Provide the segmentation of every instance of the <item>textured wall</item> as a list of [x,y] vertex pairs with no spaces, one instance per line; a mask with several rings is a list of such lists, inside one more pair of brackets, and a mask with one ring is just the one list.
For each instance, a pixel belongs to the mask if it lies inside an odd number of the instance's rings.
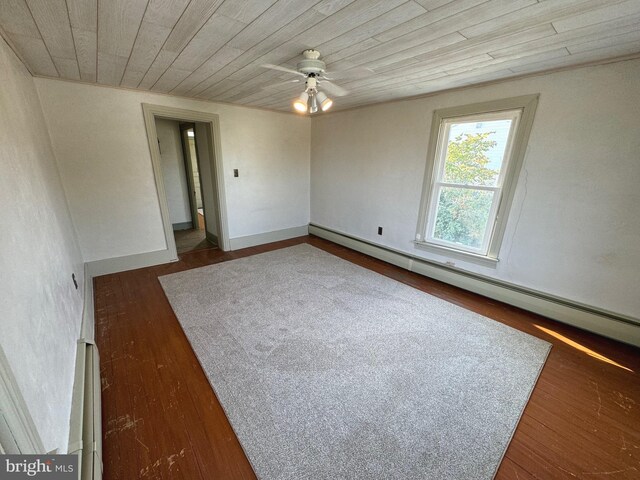
[[[67,447],[76,349],[81,323],[82,307],[83,265],[35,86],[30,75],[0,38],[0,292],[0,345],[6,356],[47,451],[57,448],[65,452]],[[71,277],[74,271],[81,289],[74,289]]]
[[[416,255],[443,262],[452,260],[458,267],[620,313],[640,318],[640,297],[637,293],[638,266],[640,262],[640,219],[636,212],[640,203],[640,94],[640,61],[635,60],[544,75],[436,95],[419,99],[396,102],[314,117],[312,121],[311,218],[312,222]],[[415,237],[432,115],[436,109],[540,92],[540,100],[500,254],[500,261],[495,269],[425,252],[415,248],[412,242]],[[384,236],[377,236],[377,226],[384,226]]]
[[[49,128],[61,175],[85,260],[91,261],[166,249],[166,246],[141,105],[148,103],[219,114],[220,119],[222,159],[227,200],[229,232],[231,238],[305,225],[309,222],[309,166],[310,119],[292,115],[163,95],[46,79],[35,79]],[[239,168],[239,178],[233,177],[233,168]]]

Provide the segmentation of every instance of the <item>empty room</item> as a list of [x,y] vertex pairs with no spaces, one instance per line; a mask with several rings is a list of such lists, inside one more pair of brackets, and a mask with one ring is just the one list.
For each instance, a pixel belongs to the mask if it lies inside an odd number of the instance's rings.
[[640,0],[0,0],[0,479],[147,480],[638,479],[640,471]]

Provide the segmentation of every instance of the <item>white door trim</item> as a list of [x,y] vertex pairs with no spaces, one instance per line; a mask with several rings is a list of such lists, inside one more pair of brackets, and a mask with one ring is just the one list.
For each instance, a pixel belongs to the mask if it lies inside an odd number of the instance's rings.
[[16,382],[8,360],[0,346],[0,441],[3,450],[7,453],[38,454],[46,453],[42,441],[22,395]]

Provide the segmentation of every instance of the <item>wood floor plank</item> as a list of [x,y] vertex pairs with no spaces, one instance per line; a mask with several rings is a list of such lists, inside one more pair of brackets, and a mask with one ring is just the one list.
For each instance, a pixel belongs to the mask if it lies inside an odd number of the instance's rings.
[[162,275],[261,253],[306,242],[347,260],[552,343],[553,348],[496,476],[498,480],[513,479],[637,478],[640,471],[640,385],[637,372],[640,367],[640,350],[413,273],[313,236],[308,236],[230,252],[208,249],[181,254],[179,262],[94,278],[97,343],[101,353],[104,480],[141,478],[146,479],[254,479],[255,475],[218,400],[164,294],[157,278]]
[[502,463],[496,475],[495,480],[500,480],[512,478],[515,478],[519,480],[533,480],[537,477],[534,476],[519,465],[508,458],[504,458]]

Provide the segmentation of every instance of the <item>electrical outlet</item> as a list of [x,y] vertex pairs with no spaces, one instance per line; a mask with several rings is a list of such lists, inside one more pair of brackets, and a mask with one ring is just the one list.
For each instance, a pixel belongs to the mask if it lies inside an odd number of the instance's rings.
[[233,171],[234,175],[234,177],[239,177],[239,173],[238,169],[234,169]]
[[378,229],[378,235],[382,235],[383,231],[383,227],[379,226]]
[[76,290],[77,288],[78,290],[78,285],[75,275],[75,273],[72,273],[72,279]]

